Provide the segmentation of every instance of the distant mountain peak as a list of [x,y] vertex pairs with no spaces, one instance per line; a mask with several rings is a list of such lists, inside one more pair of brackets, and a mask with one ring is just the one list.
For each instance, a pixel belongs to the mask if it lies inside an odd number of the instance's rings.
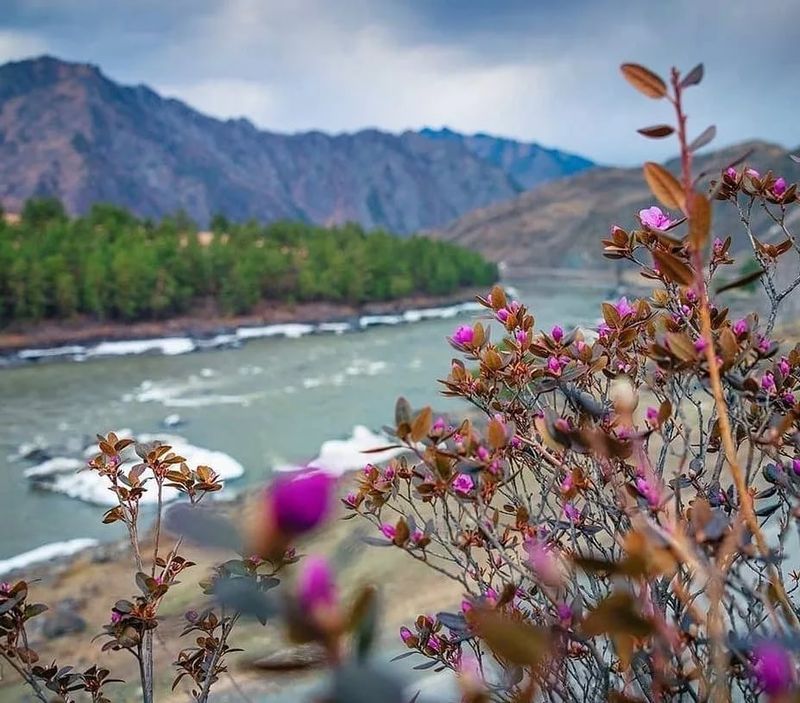
[[403,233],[441,226],[466,212],[515,196],[519,191],[591,166],[587,159],[525,143],[479,135],[466,136],[447,128],[395,134],[369,128],[350,134],[332,135],[318,131],[283,135],[258,129],[246,118],[218,120],[198,112],[179,100],[164,98],[146,86],[123,86],[110,79],[94,64],[64,62],[50,55],[0,65],[0,202],[9,210],[18,210],[31,195],[53,195],[62,199],[70,212],[82,212],[100,200],[122,205],[143,216],[159,216],[182,209],[202,225],[217,211],[233,219],[300,219],[328,224],[350,221]]

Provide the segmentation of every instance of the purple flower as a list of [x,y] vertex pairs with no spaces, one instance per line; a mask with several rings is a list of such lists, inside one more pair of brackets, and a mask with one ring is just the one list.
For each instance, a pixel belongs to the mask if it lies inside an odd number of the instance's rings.
[[432,431],[439,433],[444,432],[446,428],[446,423],[443,417],[439,416],[433,424]]
[[647,209],[640,210],[639,217],[641,224],[655,230],[665,230],[673,224],[673,220],[668,217],[658,206],[653,206]]
[[489,459],[490,455],[489,451],[483,446],[479,446],[476,452],[477,457],[482,461],[486,461]]
[[797,457],[792,460],[792,468],[793,470],[796,475],[800,476],[800,458]]
[[795,667],[791,656],[779,643],[765,642],[754,648],[752,665],[754,677],[767,695],[777,695],[788,692],[795,680]]
[[474,331],[472,327],[468,325],[460,325],[455,331],[452,337],[453,342],[460,345],[468,345],[472,344],[474,337]]
[[761,386],[765,391],[769,392],[775,389],[775,383],[773,374],[770,372],[765,372],[761,379]]
[[793,406],[796,404],[796,398],[794,393],[790,392],[787,392],[782,395],[782,401],[788,405]]
[[[188,622],[193,623],[198,619],[199,615],[196,610],[190,610],[185,613],[184,617]],[[112,614],[112,621],[113,619],[113,612]]]
[[303,609],[310,612],[320,607],[330,607],[335,605],[337,594],[332,572],[326,560],[318,556],[309,556],[301,564],[297,581],[297,594],[298,600]]
[[0,594],[4,595],[8,593],[11,589],[11,585],[7,582],[0,582]]
[[122,613],[114,609],[112,609],[111,614],[111,624],[118,624],[122,619]]
[[345,505],[351,508],[357,508],[359,501],[359,497],[357,493],[353,492],[349,492],[345,497],[343,501]]
[[725,172],[725,175],[732,180],[736,180],[738,174],[737,173],[736,169],[733,167],[728,167]]
[[757,347],[758,351],[762,353],[762,354],[766,354],[769,350],[771,346],[771,342],[767,337],[763,336],[759,336]]
[[474,489],[474,481],[468,474],[460,473],[454,480],[452,484],[453,490],[463,495],[469,494]]
[[659,412],[658,408],[652,407],[648,407],[646,411],[646,420],[652,424],[656,424],[658,422]]
[[283,532],[289,535],[299,535],[314,529],[327,517],[331,506],[331,500],[336,480],[329,475],[319,471],[308,471],[288,478],[281,477],[272,483],[267,493],[267,500],[273,512],[277,527]]
[[708,345],[707,341],[702,337],[700,337],[694,341],[694,348],[696,352],[700,353],[704,352]]
[[627,297],[623,296],[617,302],[614,307],[621,318],[624,318],[634,313],[635,309],[632,307],[627,299]]
[[788,376],[791,370],[791,368],[787,358],[783,356],[778,363],[778,367],[780,371],[783,376]]
[[570,606],[566,603],[562,603],[557,604],[556,611],[560,621],[564,624],[568,624],[572,619],[573,614]]
[[559,325],[555,325],[551,331],[551,335],[556,342],[560,342],[564,335],[564,331]]
[[779,177],[774,183],[772,187],[772,193],[776,196],[780,197],[786,192],[787,188],[786,180],[782,177]]
[[415,637],[409,628],[405,627],[401,627],[400,632],[400,637],[404,644],[409,645],[409,642],[414,641]]
[[747,333],[748,329],[748,325],[747,320],[743,318],[733,323],[732,330],[737,337],[742,336]]
[[751,168],[747,168],[745,172],[746,174],[752,178],[756,179],[760,178],[760,172],[755,169]]
[[660,495],[658,489],[644,478],[640,477],[636,479],[635,485],[637,490],[652,508],[656,508],[660,503]]
[[525,330],[520,329],[515,332],[515,338],[517,342],[520,346],[524,348],[528,346],[529,342],[529,333]]
[[396,535],[396,527],[388,523],[385,523],[380,526],[380,530],[385,537],[390,540],[394,540]]
[[611,329],[606,322],[602,322],[598,327],[598,335],[601,340],[607,339],[608,335],[611,331]]
[[496,313],[496,317],[501,323],[505,324],[509,318],[510,314],[509,310],[505,308],[500,308]]
[[577,507],[573,503],[569,502],[564,504],[564,514],[568,520],[574,524],[578,522],[581,516],[581,514]]
[[724,242],[718,237],[716,237],[713,242],[713,251],[715,255],[720,255],[722,252],[724,246]]
[[556,357],[550,356],[547,361],[547,367],[550,372],[558,376],[561,373],[562,367],[559,359]]

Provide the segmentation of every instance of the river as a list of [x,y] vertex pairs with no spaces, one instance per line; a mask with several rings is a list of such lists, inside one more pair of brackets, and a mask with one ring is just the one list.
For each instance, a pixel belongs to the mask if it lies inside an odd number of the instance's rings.
[[[80,538],[113,539],[122,535],[115,527],[100,524],[101,508],[85,501],[36,487],[22,474],[32,463],[14,458],[23,443],[37,442],[51,448],[54,455],[80,456],[82,446],[97,432],[129,428],[135,433],[176,433],[195,446],[222,452],[244,468],[242,477],[229,483],[227,490],[248,490],[262,484],[276,466],[302,463],[317,457],[324,441],[349,438],[358,424],[377,430],[392,419],[394,400],[402,394],[416,407],[429,403],[440,409],[453,408],[455,401],[441,397],[436,380],[445,376],[454,353],[445,340],[457,324],[476,316],[477,312],[456,319],[432,320],[394,326],[374,326],[362,332],[253,340],[241,348],[168,356],[145,355],[33,364],[0,370],[0,560],[54,542]],[[521,300],[533,309],[537,328],[594,324],[608,287],[532,286],[515,284]],[[182,425],[164,431],[165,417],[179,414]]]

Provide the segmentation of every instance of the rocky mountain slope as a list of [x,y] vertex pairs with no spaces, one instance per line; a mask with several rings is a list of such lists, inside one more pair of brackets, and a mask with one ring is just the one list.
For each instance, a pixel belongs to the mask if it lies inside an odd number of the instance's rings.
[[367,227],[384,227],[399,234],[440,226],[473,209],[513,197],[526,188],[591,165],[587,160],[532,145],[486,137],[441,138],[431,131],[392,134],[371,130],[336,135],[314,132],[287,135],[260,130],[245,119],[221,121],[199,113],[178,100],[163,98],[145,86],[123,87],[104,76],[97,67],[44,57],[0,66],[0,201],[7,210],[18,210],[31,195],[57,195],[72,212],[83,212],[95,202],[106,201],[124,206],[143,216],[159,216],[182,209],[203,226],[218,211],[235,220],[292,218],[326,224],[356,221]]
[[[644,180],[641,168],[604,168],[598,167],[571,177],[551,182],[511,199],[471,212],[438,231],[436,235],[480,251],[487,257],[510,266],[539,268],[554,267],[578,268],[611,267],[614,263],[602,258],[600,241],[615,224],[627,229],[636,225],[635,215],[639,210],[656,203]],[[726,166],[751,149],[747,164],[763,173],[770,169],[792,181],[800,179],[800,166],[787,157],[789,153],[798,153],[799,149],[788,151],[780,146],[763,142],[749,142],[700,155],[695,159],[696,173],[705,172],[716,175]],[[738,214],[730,203],[718,203],[715,209],[713,231],[718,236],[734,235],[736,244],[744,246]],[[769,232],[771,224],[765,217],[756,216],[757,229],[765,240],[778,235]],[[665,165],[676,174],[680,164],[675,159]]]

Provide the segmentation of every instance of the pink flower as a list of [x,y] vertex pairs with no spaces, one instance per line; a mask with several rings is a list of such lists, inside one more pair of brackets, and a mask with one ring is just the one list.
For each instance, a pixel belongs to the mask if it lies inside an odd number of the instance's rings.
[[403,643],[409,646],[413,646],[413,644],[411,645],[408,644],[416,639],[410,629],[406,627],[401,627],[400,632],[400,637]]
[[414,530],[411,536],[411,539],[414,544],[418,544],[425,536],[424,532],[418,528]]
[[316,556],[309,556],[301,564],[297,581],[297,595],[300,605],[307,611],[312,611],[322,606],[329,607],[335,605],[337,594],[332,572],[327,562],[324,558]]
[[775,389],[775,383],[773,374],[770,372],[765,372],[761,379],[761,386],[765,391],[769,392]]
[[436,635],[431,635],[428,640],[427,645],[431,650],[437,653],[441,652],[442,647],[442,643],[439,637],[435,636]]
[[601,340],[605,341],[612,329],[603,321],[598,327],[598,335]]
[[720,238],[716,237],[713,242],[713,253],[716,255],[720,255],[722,252],[724,246],[724,242]]
[[755,169],[751,168],[747,168],[745,172],[750,177],[755,179],[759,179],[760,177],[760,173]]
[[658,489],[644,478],[640,477],[636,479],[635,485],[637,490],[640,494],[646,500],[650,507],[655,508],[660,504],[660,495]]
[[658,422],[659,412],[658,408],[652,407],[648,407],[646,411],[646,420],[652,424],[656,424]]
[[564,514],[567,519],[574,524],[580,520],[581,514],[577,507],[573,503],[569,502],[564,504]]
[[791,368],[787,358],[783,356],[778,363],[778,367],[780,371],[783,376],[788,376],[791,370]]
[[476,453],[478,458],[482,461],[486,461],[489,459],[490,455],[489,451],[483,446],[479,446]]
[[551,336],[556,342],[560,342],[562,340],[564,333],[563,329],[560,326],[556,325],[551,329]]
[[700,353],[704,352],[708,345],[706,340],[702,337],[697,338],[694,343],[694,348],[696,352]]
[[509,318],[510,314],[509,310],[505,308],[500,308],[496,313],[496,317],[501,323],[505,324]]
[[762,354],[766,354],[769,350],[771,346],[771,342],[767,337],[763,336],[759,336],[757,347],[758,351],[762,353]]
[[639,211],[639,218],[643,226],[656,230],[665,230],[674,223],[658,206],[654,206]]
[[394,540],[396,535],[396,527],[388,523],[385,523],[380,526],[380,530],[385,537],[390,540]]
[[735,168],[733,167],[728,167],[725,172],[725,175],[732,180],[736,180],[738,174]]
[[614,306],[617,312],[621,318],[625,318],[635,312],[635,309],[632,307],[627,299],[627,297],[623,296],[619,300]]
[[474,337],[474,331],[472,327],[468,325],[460,325],[455,331],[452,337],[452,341],[460,345],[466,346],[472,344]]
[[267,500],[275,519],[277,527],[283,532],[289,535],[299,535],[314,529],[326,518],[330,510],[332,494],[336,483],[334,478],[327,474],[317,471],[309,471],[286,478],[282,477],[272,483],[267,492]]
[[737,337],[742,336],[747,333],[748,329],[748,325],[747,320],[743,318],[733,323],[732,330]]
[[462,613],[466,614],[467,613],[473,609],[473,605],[470,601],[466,599],[462,599],[461,604],[461,609]]
[[560,485],[561,491],[565,493],[569,492],[574,486],[574,482],[573,475],[570,473],[563,479]]
[[453,490],[463,495],[469,494],[474,489],[474,480],[467,474],[459,473],[452,483]]
[[559,358],[550,356],[547,361],[547,367],[550,372],[556,375],[560,375],[562,368]]
[[530,340],[529,333],[525,330],[520,329],[515,332],[515,338],[517,342],[522,348],[526,348],[528,345]]
[[359,501],[359,497],[357,493],[353,492],[349,492],[342,501],[347,507],[354,508],[358,506]]
[[782,401],[788,405],[793,406],[796,404],[796,398],[793,392],[787,392],[782,395]]
[[800,476],[800,458],[797,457],[792,460],[792,469],[796,475]]
[[573,615],[571,607],[567,604],[562,602],[557,605],[556,610],[558,617],[562,624],[568,624],[572,619]]
[[432,431],[439,433],[444,432],[446,427],[446,423],[443,417],[438,417],[434,423],[433,422]]
[[787,188],[786,180],[782,177],[779,177],[774,183],[772,187],[772,193],[776,196],[780,197],[786,192]]
[[791,689],[795,681],[795,664],[789,652],[777,643],[766,642],[759,645],[754,649],[752,666],[754,675],[760,687],[770,696],[786,693]]
[[123,616],[122,615],[119,611],[112,609],[111,614],[111,624],[117,624],[121,621]]

